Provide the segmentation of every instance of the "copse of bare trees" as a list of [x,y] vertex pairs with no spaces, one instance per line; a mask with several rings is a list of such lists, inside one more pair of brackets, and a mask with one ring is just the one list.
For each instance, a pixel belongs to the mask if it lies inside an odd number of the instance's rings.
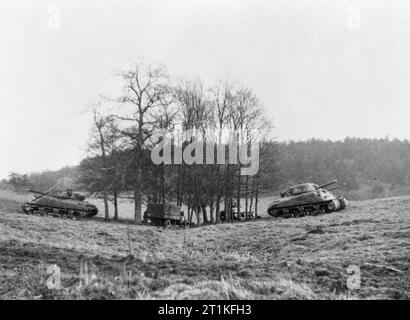
[[[175,85],[171,81],[163,66],[155,64],[134,63],[130,68],[119,75],[123,83],[123,92],[116,97],[105,98],[99,107],[93,109],[93,127],[90,144],[90,156],[80,164],[80,180],[89,190],[101,193],[106,207],[105,218],[109,219],[108,202],[111,197],[116,207],[114,217],[118,218],[117,200],[120,194],[126,195],[132,192],[134,203],[134,222],[140,224],[142,216],[142,206],[144,202],[162,202],[171,201],[188,208],[188,216],[191,221],[194,216],[197,223],[214,223],[220,221],[220,212],[224,211],[228,218],[232,220],[232,208],[236,206],[237,210],[245,213],[245,217],[252,211],[256,211],[258,192],[258,175],[241,177],[242,162],[229,163],[228,159],[231,155],[226,146],[227,142],[222,140],[223,132],[233,132],[236,145],[236,157],[241,158],[240,150],[248,155],[252,143],[258,143],[269,138],[270,125],[266,120],[258,99],[249,88],[235,86],[228,82],[221,82],[210,88],[205,87],[199,78],[181,81]],[[186,135],[180,142],[182,148],[191,147],[197,142],[205,143],[208,148],[213,148],[211,160],[194,148],[189,154],[194,158],[202,157],[201,161],[190,163],[155,164],[150,160],[151,151],[163,142],[164,136],[158,135],[158,130],[172,131],[177,128],[196,135]],[[208,135],[210,131],[215,134],[213,138]],[[218,164],[222,156],[226,161]],[[171,154],[176,152],[175,144]]]

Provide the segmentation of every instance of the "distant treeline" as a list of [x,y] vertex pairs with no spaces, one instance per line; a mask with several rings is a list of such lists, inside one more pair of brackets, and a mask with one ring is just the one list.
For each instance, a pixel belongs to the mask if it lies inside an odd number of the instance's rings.
[[[383,196],[391,196],[410,192],[410,142],[406,140],[370,139],[347,138],[343,141],[327,141],[315,139],[298,142],[275,142],[261,155],[259,176],[261,192],[267,194],[276,193],[290,185],[300,182],[312,181],[318,183],[324,183],[337,178],[343,191],[349,194],[351,198],[371,198]],[[82,181],[81,172],[78,167],[65,167],[57,171],[47,171],[26,175],[26,179],[19,180],[23,187],[29,187],[43,191],[48,190],[62,177],[68,177],[76,181]],[[83,167],[93,162],[89,159],[82,163]],[[8,180],[16,179],[16,174],[11,174]]]
[[78,166],[66,166],[58,170],[46,170],[41,172],[37,172],[28,174],[22,174],[15,172],[10,172],[8,178],[1,181],[1,187],[9,187],[13,189],[18,192],[24,192],[28,189],[33,189],[38,191],[45,192],[49,190],[55,186],[60,179],[64,178],[68,178],[75,182],[78,181],[79,177]]
[[261,167],[271,166],[275,167],[268,174],[262,175],[264,191],[268,192],[281,189],[289,185],[300,182],[311,181],[319,183],[323,183],[337,178],[343,190],[354,199],[399,195],[410,191],[410,144],[409,140],[369,139],[347,138],[343,141],[326,141],[315,139],[300,142],[276,143],[272,149],[273,154],[269,155],[267,159],[277,159],[277,161],[262,163]]

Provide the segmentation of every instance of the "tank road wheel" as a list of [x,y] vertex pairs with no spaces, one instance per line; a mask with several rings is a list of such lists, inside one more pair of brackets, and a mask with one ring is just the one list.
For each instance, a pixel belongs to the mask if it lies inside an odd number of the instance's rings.
[[43,216],[47,216],[48,214],[48,212],[43,208],[39,208],[36,212],[37,215]]
[[60,213],[59,215],[59,210],[55,209],[52,210],[52,211],[47,214],[53,217],[61,217]]
[[283,216],[281,217],[286,218],[291,218],[292,216],[292,215],[289,211],[288,209],[284,209],[283,212]]
[[319,211],[319,207],[317,205],[318,208],[317,209],[315,208],[316,206],[311,206],[307,209],[309,210],[306,210],[306,216],[312,216],[316,215]]
[[168,229],[169,227],[170,229],[172,222],[171,224],[171,220],[167,219],[163,221],[163,226]]
[[309,209],[309,211],[307,215],[314,216],[320,213],[320,206],[314,205],[315,206],[311,206]]
[[65,217],[65,212],[66,214],[65,210],[59,209],[54,216],[61,217]]
[[87,212],[85,211],[79,211],[79,215],[78,218],[86,218],[87,216]]
[[67,218],[72,219],[74,218],[74,211],[72,210],[68,210],[67,215],[66,213]]
[[81,211],[73,211],[72,215],[72,219],[75,220],[77,220],[83,216]]
[[308,213],[305,208],[301,207],[297,207],[295,211],[295,217],[302,217],[308,215]]

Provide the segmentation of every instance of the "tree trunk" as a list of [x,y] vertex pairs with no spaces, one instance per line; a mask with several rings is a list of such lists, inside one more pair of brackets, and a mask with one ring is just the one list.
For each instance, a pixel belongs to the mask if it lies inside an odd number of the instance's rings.
[[141,218],[142,194],[141,196],[142,190],[141,186],[142,178],[142,173],[141,162],[142,162],[140,157],[139,155],[139,160],[137,166],[136,183],[134,187],[134,223],[139,224],[141,223]]
[[194,210],[196,216],[197,224],[198,226],[200,223],[200,208],[196,208],[195,212]]
[[[197,216],[198,214],[198,225],[199,223],[199,217],[201,209],[201,200],[199,187],[198,182],[197,168],[196,164],[193,165],[194,175],[194,200]],[[203,222],[205,223],[205,218]]]
[[248,190],[249,176],[246,176],[245,179],[245,214],[247,220],[249,218],[248,213]]
[[161,201],[162,199],[161,203],[164,204],[165,204],[165,166],[166,165],[162,164],[161,173]]
[[238,180],[237,193],[237,207],[238,219],[241,220],[240,209],[241,209],[240,200],[241,183],[240,166],[239,164],[238,176]]
[[[107,168],[107,160],[105,146],[105,141],[103,133],[103,123],[100,121],[98,121],[96,112],[94,109],[94,121],[97,128],[100,140],[99,141],[103,163],[104,168]],[[107,185],[108,183],[106,174],[105,173],[104,179],[104,183],[103,198],[105,212],[104,217],[105,221],[109,220],[109,208],[108,204]]]
[[[223,190],[221,190],[221,181],[220,172],[221,164],[218,163],[218,160],[216,166],[217,184],[216,203],[215,213],[215,217],[216,223],[220,223],[220,204]],[[220,125],[218,140],[217,152],[219,152],[219,149],[221,145],[222,139],[222,129]],[[226,211],[226,206],[225,208],[225,213]]]
[[191,206],[188,206],[187,210],[188,212],[188,219],[190,225],[192,223],[193,213],[192,215],[192,210]]
[[254,198],[255,186],[255,178],[253,175],[252,182],[251,193],[250,200],[249,211],[251,215],[253,203]]
[[230,214],[230,221],[233,222],[234,218],[233,214],[234,196],[234,169],[232,165],[231,167],[231,171],[229,177],[229,189],[230,187],[229,194],[229,201],[228,205]]
[[255,199],[255,218],[258,214],[258,205],[259,189],[259,175],[256,175],[256,182]]
[[202,205],[201,207],[203,219],[203,223],[206,224],[208,224],[208,220],[207,213],[206,205]]
[[217,191],[216,196],[215,215],[215,219],[216,223],[219,223],[220,221],[220,205],[222,192],[221,188],[220,179],[220,171],[219,164],[217,164],[217,173],[216,171],[217,177]]
[[225,208],[226,220],[232,221],[232,185],[230,169],[230,165],[228,163],[227,167],[225,181],[226,188],[225,191]]
[[113,201],[114,209],[114,220],[118,220],[119,217],[118,212],[118,197],[117,192],[114,192],[114,203]]
[[139,187],[136,187],[134,191],[134,223],[139,224],[141,223],[141,193],[139,189]]
[[177,206],[181,206],[182,205],[181,192],[181,166],[182,165],[178,164],[177,182]]
[[107,221],[109,220],[109,208],[107,192],[105,190],[103,193],[103,199],[105,212],[104,215],[104,220]]
[[211,201],[210,206],[210,219],[212,224],[216,223],[215,222],[214,208],[214,204],[213,201]]

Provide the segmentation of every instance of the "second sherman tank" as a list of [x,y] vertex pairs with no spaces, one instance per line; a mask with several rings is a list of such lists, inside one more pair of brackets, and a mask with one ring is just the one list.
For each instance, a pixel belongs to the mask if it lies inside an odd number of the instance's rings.
[[336,184],[336,180],[321,186],[313,183],[302,183],[291,187],[286,191],[281,193],[281,198],[273,201],[268,208],[268,214],[274,217],[278,217],[289,218],[310,215],[316,215],[322,213],[328,213],[345,209],[347,204],[346,199],[342,196],[337,196],[330,191],[337,188],[336,186],[329,190],[325,189],[327,187]]

